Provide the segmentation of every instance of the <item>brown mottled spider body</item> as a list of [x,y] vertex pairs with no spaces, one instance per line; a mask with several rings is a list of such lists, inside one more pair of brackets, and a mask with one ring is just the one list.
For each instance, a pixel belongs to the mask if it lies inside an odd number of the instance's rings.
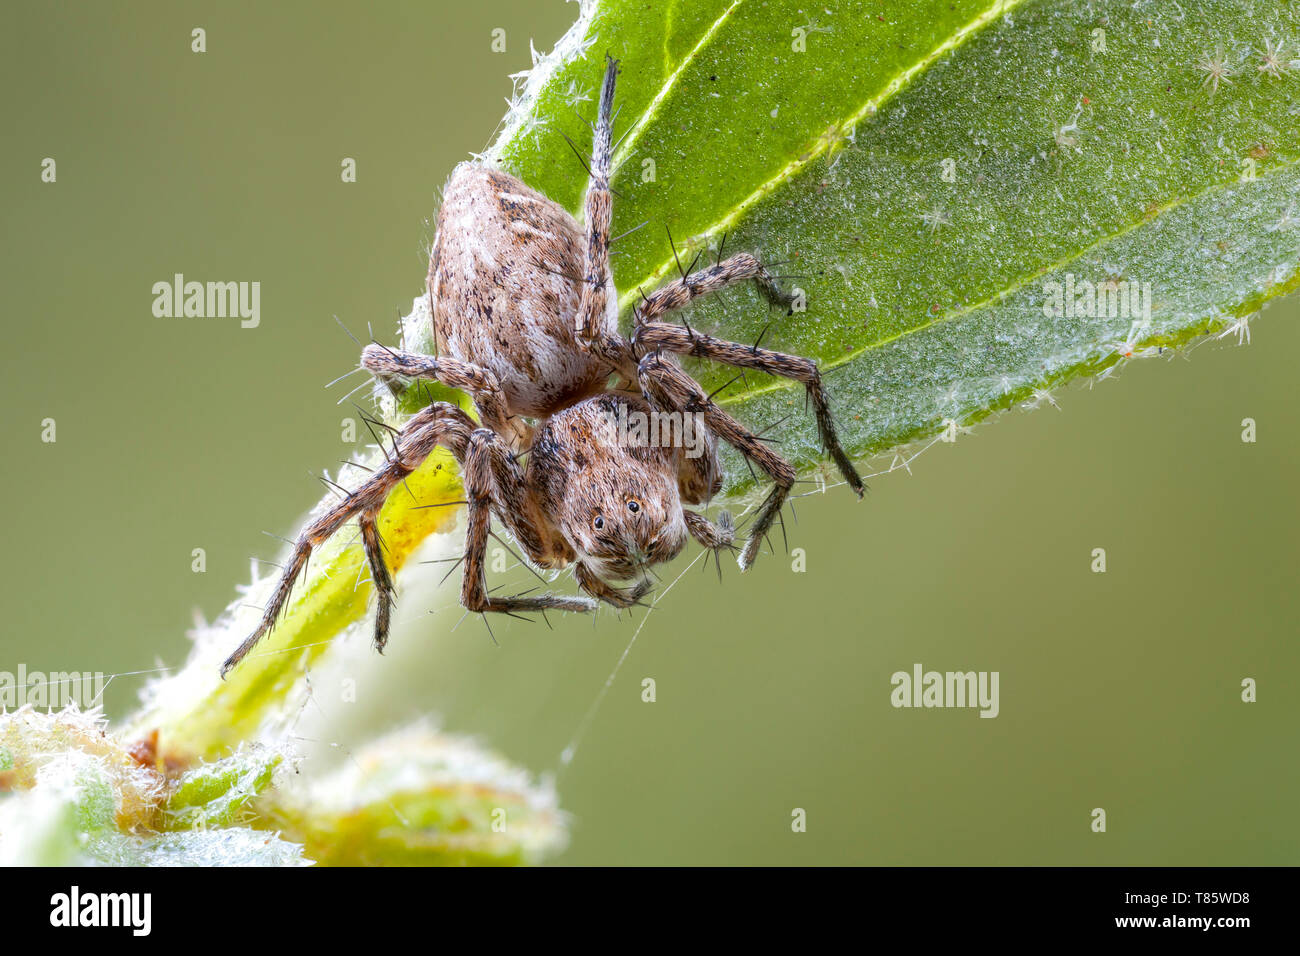
[[[580,347],[575,319],[580,305],[579,284],[571,278],[583,272],[584,238],[575,219],[565,210],[508,174],[465,162],[455,169],[444,191],[431,253],[427,282],[439,355],[453,356],[491,374],[500,386],[503,404],[512,414],[540,419],[604,390],[610,367],[599,355]],[[617,336],[616,293],[607,277],[609,307],[597,320],[600,335]]]
[[[713,401],[680,367],[673,354],[689,354],[797,380],[805,385],[826,450],[859,497],[863,483],[837,438],[816,365],[807,359],[715,338],[662,319],[699,296],[751,279],[770,301],[789,307],[791,299],[752,255],[741,253],[668,284],[643,299],[635,311],[630,341],[618,335],[617,296],[609,267],[611,120],[617,63],[610,59],[602,87],[582,226],[566,210],[507,174],[469,163],[456,168],[444,194],[430,259],[428,290],[438,357],[369,345],[362,352],[362,366],[395,390],[423,377],[469,393],[481,422],[449,403],[434,402],[413,416],[396,436],[390,457],[363,485],[302,530],[257,628],[222,666],[227,674],[273,626],[311,552],[356,517],[378,597],[374,645],[384,649],[395,589],[383,555],[376,519],[390,492],[437,447],[447,448],[461,466],[469,516],[460,602],[470,611],[594,610],[599,599],[622,608],[636,603],[649,590],[648,567],[675,558],[691,536],[709,549],[732,546],[730,520],[715,523],[683,505],[704,505],[722,486],[716,440],[727,441],[775,482],[755,516],[738,562],[747,569],[796,479],[793,467]],[[507,528],[533,566],[555,569],[571,566],[585,597],[548,594],[497,598],[486,590],[484,559],[493,515]],[[653,414],[693,416],[703,423],[702,440],[692,455],[679,443],[631,443],[618,422]],[[637,579],[626,588],[608,581]]]

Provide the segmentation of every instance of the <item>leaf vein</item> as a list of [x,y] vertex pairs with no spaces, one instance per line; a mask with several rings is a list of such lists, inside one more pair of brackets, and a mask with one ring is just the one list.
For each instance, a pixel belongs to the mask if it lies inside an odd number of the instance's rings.
[[647,120],[652,116],[674,87],[681,74],[693,61],[699,52],[707,45],[736,9],[747,0],[733,0],[730,6],[708,28],[694,46],[682,59],[660,89],[639,116],[626,141],[612,161],[615,172],[621,166],[639,139],[642,132],[648,125]]
[[[864,118],[871,116],[941,57],[956,49],[995,18],[1008,12],[1028,0],[996,0],[973,19],[959,28],[910,66],[899,72],[874,96],[835,126],[840,131],[851,128]],[[820,135],[775,175],[734,206],[726,215],[704,231],[703,236],[710,237],[724,230],[730,230],[753,206],[791,180],[816,159],[842,146],[845,139],[842,135],[834,138]],[[625,309],[635,300],[637,287],[658,281],[674,266],[674,260],[668,259],[640,282],[633,283],[620,299],[620,308]],[[742,0],[737,0],[710,29],[689,56],[685,58],[673,77],[674,81],[694,55]],[[643,119],[660,103],[670,89],[671,81],[660,92],[645,113]]]
[[[951,322],[992,306],[1023,288],[1035,278],[1057,271],[1074,262],[1191,201],[1198,200],[1217,191],[1242,185],[1236,178],[1209,184],[1199,192],[1178,197],[1157,208],[1153,215],[1147,214],[1115,231],[1098,237],[1093,243],[1011,282],[1006,286],[979,302],[867,344],[847,354],[822,364],[823,371],[829,371],[849,363],[862,355],[943,323]],[[781,379],[762,387],[731,395],[719,404],[739,402],[756,396],[791,387],[796,383]],[[1280,174],[1300,162],[1295,159],[1277,164],[1258,174],[1257,179]]]

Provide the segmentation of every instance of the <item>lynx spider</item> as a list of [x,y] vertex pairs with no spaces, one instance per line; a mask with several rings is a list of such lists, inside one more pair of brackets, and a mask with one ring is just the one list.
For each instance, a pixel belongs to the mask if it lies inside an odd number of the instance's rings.
[[[796,480],[793,467],[718,405],[680,367],[674,355],[690,355],[797,380],[806,387],[824,447],[859,498],[863,481],[837,439],[817,366],[811,360],[723,340],[663,320],[699,296],[751,279],[768,300],[789,309],[793,300],[754,256],[741,252],[658,288],[635,308],[631,340],[619,336],[617,298],[610,271],[612,106],[619,63],[609,57],[600,95],[585,203],[585,230],[567,211],[508,174],[469,162],[457,166],[445,190],[430,258],[427,286],[438,357],[371,344],[362,349],[361,366],[397,393],[410,380],[433,379],[472,396],[480,422],[450,403],[433,402],[414,415],[394,437],[392,453],[367,481],[301,531],[257,628],[222,665],[223,677],[271,630],[311,552],[356,517],[377,596],[374,643],[381,652],[386,644],[395,590],[376,520],[390,492],[439,446],[448,449],[460,465],[469,514],[460,603],[474,612],[592,611],[601,600],[620,608],[636,604],[649,589],[648,567],[675,558],[690,536],[709,549],[732,547],[732,527],[682,506],[705,504],[723,485],[715,440],[727,441],[775,482],[758,509],[738,559],[742,571],[749,567]],[[582,595],[492,596],[485,585],[485,554],[494,514],[537,568],[573,567]],[[620,406],[635,410],[699,414],[706,428],[705,454],[690,459],[679,448],[626,446],[611,425]],[[641,577],[627,589],[606,582]]]

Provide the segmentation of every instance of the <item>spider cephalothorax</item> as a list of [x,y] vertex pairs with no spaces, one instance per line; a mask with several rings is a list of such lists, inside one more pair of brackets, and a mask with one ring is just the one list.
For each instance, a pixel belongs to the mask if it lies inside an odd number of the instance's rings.
[[[381,651],[387,639],[394,589],[377,528],[377,516],[390,492],[437,447],[446,447],[460,464],[469,509],[461,601],[471,611],[593,610],[600,599],[621,608],[637,602],[649,590],[648,568],[677,556],[690,536],[709,549],[732,546],[732,527],[684,506],[705,504],[722,486],[716,441],[727,441],[775,482],[755,515],[738,562],[747,569],[795,481],[794,468],[707,396],[674,357],[687,354],[794,379],[805,384],[825,449],[860,497],[863,481],[838,442],[816,364],[804,358],[722,340],[663,320],[666,314],[724,286],[752,280],[769,300],[788,308],[792,301],[754,256],[740,252],[646,295],[634,312],[631,338],[618,333],[617,297],[609,267],[612,106],[618,63],[609,59],[602,87],[582,226],[566,210],[504,172],[469,163],[458,165],[445,190],[430,258],[428,293],[438,351],[436,357],[371,344],[362,351],[362,366],[397,391],[413,379],[433,379],[471,395],[479,415],[477,423],[455,405],[435,401],[413,416],[396,436],[388,460],[362,486],[303,529],[256,630],[223,665],[226,674],[272,628],[311,552],[353,518],[358,520],[378,599],[374,642]],[[484,558],[493,515],[503,524],[535,567],[555,569],[571,566],[585,595],[494,596],[486,589]],[[674,440],[645,441],[629,433],[627,422],[662,424]],[[610,584],[609,579],[634,582],[625,588]]]

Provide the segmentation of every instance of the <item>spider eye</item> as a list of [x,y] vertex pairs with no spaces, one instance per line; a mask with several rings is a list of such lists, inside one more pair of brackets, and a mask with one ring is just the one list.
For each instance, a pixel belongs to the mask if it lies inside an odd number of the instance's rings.
[[630,512],[635,513],[639,512],[641,508],[641,503],[636,499],[635,498],[627,500],[627,507]]
[[597,530],[603,529],[605,523],[602,515],[597,513],[593,519],[593,527]]

